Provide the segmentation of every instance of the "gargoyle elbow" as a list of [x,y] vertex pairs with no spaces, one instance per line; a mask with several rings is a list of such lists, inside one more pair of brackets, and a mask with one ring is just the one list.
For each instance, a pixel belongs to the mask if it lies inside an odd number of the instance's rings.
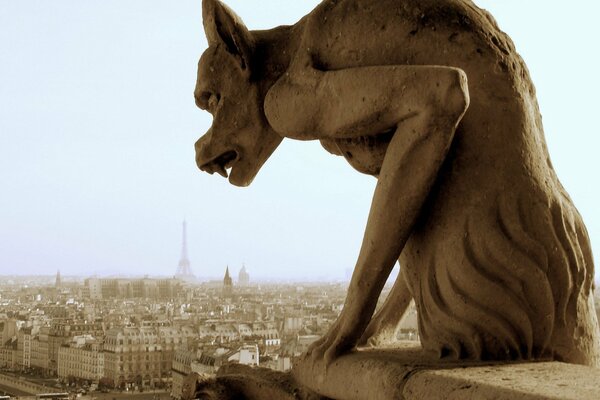
[[451,68],[451,77],[445,97],[442,101],[446,110],[453,115],[456,115],[460,120],[469,106],[470,100],[467,75],[462,69],[456,68]]

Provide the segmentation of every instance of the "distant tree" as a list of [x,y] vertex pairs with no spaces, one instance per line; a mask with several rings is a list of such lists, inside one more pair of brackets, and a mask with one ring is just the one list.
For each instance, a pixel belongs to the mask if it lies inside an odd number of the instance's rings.
[[114,380],[111,378],[107,377],[103,377],[99,380],[98,387],[101,389],[105,388],[106,389],[113,389],[114,387]]

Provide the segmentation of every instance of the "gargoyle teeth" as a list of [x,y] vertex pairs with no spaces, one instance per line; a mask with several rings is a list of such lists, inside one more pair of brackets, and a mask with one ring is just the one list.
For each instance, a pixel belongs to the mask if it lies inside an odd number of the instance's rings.
[[238,153],[233,150],[229,150],[214,158],[210,161],[202,165],[200,169],[212,175],[216,172],[217,173],[225,178],[229,177],[228,176],[228,171],[232,166],[238,158]]
[[225,171],[225,167],[219,164],[215,164],[215,172],[216,172],[222,176],[222,177],[227,178],[228,176],[228,174],[226,170]]

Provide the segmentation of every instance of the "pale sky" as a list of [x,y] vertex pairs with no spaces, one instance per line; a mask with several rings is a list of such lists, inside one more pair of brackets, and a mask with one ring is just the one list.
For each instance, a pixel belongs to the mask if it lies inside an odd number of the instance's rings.
[[[196,108],[192,97],[197,61],[206,45],[201,23],[201,1],[107,0],[0,0],[0,274],[55,274],[88,276],[93,274],[174,275],[181,248],[181,223],[184,217],[188,220],[189,253],[194,273],[202,277],[221,277],[227,264],[235,276],[244,262],[253,279],[342,279],[345,269],[354,267],[376,179],[357,173],[341,159],[331,156],[317,144],[285,140],[248,189],[235,188],[220,177],[202,173],[195,167],[193,144],[210,126],[210,115]],[[537,88],[548,144],[555,169],[585,220],[596,254],[600,254],[600,191],[597,176],[600,166],[600,129],[598,125],[600,84],[598,47],[600,2],[593,0],[497,0],[479,0],[475,3],[491,11],[525,60]],[[320,1],[231,0],[225,2],[244,19],[250,29],[263,29],[296,22]]]

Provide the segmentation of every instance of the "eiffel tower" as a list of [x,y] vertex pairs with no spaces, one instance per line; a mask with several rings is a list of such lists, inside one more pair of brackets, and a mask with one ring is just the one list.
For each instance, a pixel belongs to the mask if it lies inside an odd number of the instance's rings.
[[182,247],[181,256],[175,276],[176,278],[189,281],[195,279],[190,267],[190,262],[188,258],[187,246],[186,227],[186,222],[184,219],[183,224]]

